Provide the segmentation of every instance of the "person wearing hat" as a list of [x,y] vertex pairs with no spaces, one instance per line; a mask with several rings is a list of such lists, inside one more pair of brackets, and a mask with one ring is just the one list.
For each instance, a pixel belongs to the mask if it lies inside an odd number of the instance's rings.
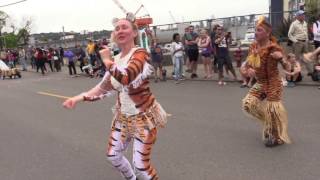
[[310,63],[305,63],[307,62],[302,61],[302,57],[303,53],[306,53],[308,49],[308,26],[305,20],[305,16],[304,11],[300,10],[296,12],[296,20],[292,22],[289,29],[288,34],[289,39],[293,42],[293,52],[295,55],[298,61],[300,61],[305,66],[309,76],[312,72],[313,71],[312,66]]
[[265,18],[261,18],[256,25],[255,38],[255,42],[252,43],[250,47],[246,65],[253,69],[252,73],[255,73],[256,82],[249,92],[243,100],[243,110],[260,121],[263,125],[263,140],[266,147],[272,147],[286,143],[291,143],[287,130],[288,125],[287,114],[281,100],[282,90],[282,83],[278,67],[279,62],[287,71],[288,67],[288,63],[283,60],[283,49],[277,44],[277,40],[272,35],[272,28],[270,24],[266,22]]

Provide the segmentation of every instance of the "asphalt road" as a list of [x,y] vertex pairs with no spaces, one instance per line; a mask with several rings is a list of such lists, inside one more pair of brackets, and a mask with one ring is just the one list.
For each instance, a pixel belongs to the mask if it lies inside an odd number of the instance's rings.
[[[169,113],[173,114],[168,123],[166,128],[159,130],[157,142],[154,148],[152,160],[158,171],[161,179],[166,180],[311,180],[318,180],[320,176],[320,110],[320,90],[313,86],[300,86],[290,89],[285,89],[284,102],[289,114],[289,132],[294,144],[269,149],[264,147],[261,141],[261,125],[245,116],[241,109],[241,100],[249,89],[239,89],[239,84],[231,83],[224,87],[219,87],[215,81],[185,81],[181,84],[177,85],[172,81],[152,83],[152,89],[158,100]],[[92,87],[100,80],[83,77],[72,78],[62,73],[51,74],[44,76],[31,72],[23,73],[23,78],[14,80],[0,80],[0,180],[118,180],[122,179],[107,161],[104,154],[112,116],[111,108],[116,98],[110,98],[94,103],[82,103],[74,110],[67,110],[61,107],[62,99],[36,94],[40,91],[48,92],[66,96],[72,96]],[[127,152],[127,156],[131,159],[131,146]]]

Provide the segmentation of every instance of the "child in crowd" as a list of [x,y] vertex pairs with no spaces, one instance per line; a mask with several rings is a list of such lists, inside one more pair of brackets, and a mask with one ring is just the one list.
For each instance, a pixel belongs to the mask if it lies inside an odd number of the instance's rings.
[[286,78],[286,79],[288,82],[287,86],[290,87],[294,87],[296,82],[300,82],[302,79],[301,70],[301,66],[299,62],[296,59],[295,55],[293,53],[289,53],[287,56],[287,60],[289,68],[289,71],[285,70],[284,71]]

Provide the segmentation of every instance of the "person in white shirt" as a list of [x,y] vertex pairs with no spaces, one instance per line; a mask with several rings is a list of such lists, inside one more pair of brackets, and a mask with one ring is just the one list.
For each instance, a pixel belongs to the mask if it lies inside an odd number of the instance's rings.
[[174,64],[174,69],[175,79],[177,84],[182,80],[183,64],[184,60],[184,56],[183,51],[184,53],[184,47],[181,41],[180,36],[178,33],[176,33],[173,35],[172,50],[172,55],[173,59],[175,66]]
[[22,67],[22,71],[26,71],[27,70],[26,55],[24,48],[20,47],[19,50],[19,60]]
[[317,21],[313,23],[313,31],[314,39],[313,37],[315,48],[316,50],[319,46],[320,48],[320,14],[318,15],[318,19]]

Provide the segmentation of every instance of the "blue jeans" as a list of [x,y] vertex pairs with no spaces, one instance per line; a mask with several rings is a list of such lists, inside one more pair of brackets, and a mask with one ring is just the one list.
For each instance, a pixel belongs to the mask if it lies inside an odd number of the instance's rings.
[[182,78],[183,66],[183,56],[179,57],[175,57],[174,55],[174,60],[175,64],[174,69],[175,76],[175,80],[178,80]]

